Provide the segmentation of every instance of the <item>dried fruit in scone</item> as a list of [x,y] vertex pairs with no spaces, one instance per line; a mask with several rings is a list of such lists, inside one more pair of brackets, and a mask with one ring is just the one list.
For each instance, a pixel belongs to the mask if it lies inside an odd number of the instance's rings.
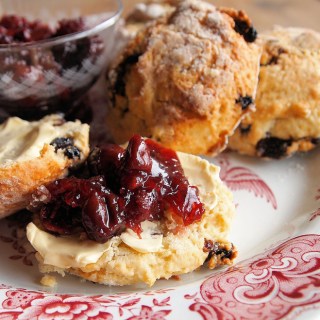
[[244,154],[269,158],[277,158],[287,157],[297,152],[305,152],[314,148],[320,141],[320,34],[312,30],[297,28],[287,28],[277,27],[271,31],[261,35],[263,50],[256,101],[256,112],[249,114],[245,117],[236,131],[235,135],[230,138],[229,147]]
[[30,202],[32,193],[41,185],[51,182],[59,178],[63,177],[68,173],[68,169],[84,161],[89,152],[89,126],[78,121],[72,122],[66,122],[60,115],[50,115],[38,121],[29,122],[16,117],[10,118],[0,126],[0,216],[1,218],[25,208]]
[[234,206],[231,193],[219,178],[219,169],[200,157],[181,153],[176,154],[173,150],[164,147],[150,139],[144,139],[136,135],[130,141],[126,150],[116,145],[110,145],[95,149],[90,155],[87,163],[91,173],[86,179],[74,177],[66,178],[38,189],[35,195],[33,204],[37,219],[27,227],[27,237],[36,250],[41,272],[45,273],[54,271],[63,274],[67,272],[98,283],[114,285],[128,285],[142,282],[152,286],[157,279],[172,277],[192,271],[206,263],[211,268],[226,264],[231,264],[236,255],[236,250],[226,237],[234,214]]
[[249,19],[243,12],[230,9],[218,9],[205,2],[188,0],[179,2],[174,12],[147,25],[128,45],[123,54],[114,64],[109,73],[111,109],[108,118],[108,124],[116,142],[123,144],[134,132],[149,137],[175,150],[196,154],[215,154],[224,149],[229,135],[231,135],[241,119],[253,106],[256,89],[260,55],[260,49],[255,43],[256,33]]

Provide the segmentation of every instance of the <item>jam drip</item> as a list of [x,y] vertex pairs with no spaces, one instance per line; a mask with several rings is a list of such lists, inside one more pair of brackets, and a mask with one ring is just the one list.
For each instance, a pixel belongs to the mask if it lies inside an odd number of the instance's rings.
[[46,187],[47,195],[37,197],[44,202],[39,214],[43,226],[47,231],[62,235],[85,231],[90,239],[102,243],[121,232],[126,228],[132,228],[138,235],[141,231],[140,223],[146,220],[153,221],[161,219],[165,211],[169,211],[176,222],[187,226],[192,223],[200,220],[205,209],[199,199],[197,186],[190,186],[175,152],[149,139],[144,139],[135,134],[130,141],[126,150],[116,145],[106,145],[100,148],[95,148],[91,153],[88,160],[88,167],[93,178],[85,179],[71,177],[55,181]]

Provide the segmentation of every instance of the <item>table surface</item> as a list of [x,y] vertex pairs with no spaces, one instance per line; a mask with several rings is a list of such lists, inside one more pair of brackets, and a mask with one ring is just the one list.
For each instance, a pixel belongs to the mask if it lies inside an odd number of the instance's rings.
[[[232,7],[245,10],[248,14],[256,27],[259,31],[269,29],[274,25],[301,27],[312,28],[320,32],[320,0],[207,0],[217,6]],[[124,8],[124,14],[128,13],[133,8],[135,4],[147,1],[141,0],[123,0]]]

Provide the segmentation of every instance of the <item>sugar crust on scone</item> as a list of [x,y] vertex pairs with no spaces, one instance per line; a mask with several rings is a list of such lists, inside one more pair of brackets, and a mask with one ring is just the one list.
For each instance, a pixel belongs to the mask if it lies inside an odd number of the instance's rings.
[[260,35],[263,46],[263,50],[256,101],[256,112],[247,115],[244,119],[234,135],[230,138],[229,147],[244,154],[274,158],[279,158],[289,156],[297,152],[304,152],[312,149],[320,142],[320,34],[312,30],[300,28],[287,28],[277,27],[273,30]]
[[247,97],[252,101],[255,96],[259,66],[260,50],[256,44],[246,42],[243,36],[235,31],[235,20],[240,19],[248,23],[248,19],[242,11],[219,9],[201,1],[181,1],[172,15],[166,16],[148,24],[128,45],[121,57],[115,62],[109,73],[109,81],[112,94],[111,99],[112,107],[107,121],[116,143],[123,143],[134,133],[153,138],[167,146],[180,151],[196,154],[215,154],[224,149],[228,138],[243,116],[252,108],[252,104],[241,105],[242,98]]
[[[105,252],[97,262],[89,264],[80,268],[75,268],[63,269],[48,265],[43,264],[43,258],[38,254],[36,256],[39,261],[39,267],[41,272],[58,272],[64,275],[65,272],[77,275],[85,279],[103,284],[114,285],[129,285],[143,282],[150,286],[158,279],[164,278],[167,279],[173,276],[190,272],[203,265],[208,257],[211,258],[208,265],[213,268],[220,264],[226,264],[231,263],[236,254],[235,248],[232,257],[224,259],[218,256],[210,257],[208,251],[205,247],[206,241],[219,242],[223,248],[229,250],[232,246],[226,239],[234,214],[235,209],[232,200],[232,194],[217,176],[214,180],[213,190],[217,198],[217,202],[214,208],[206,207],[206,210],[200,222],[196,222],[186,227],[180,227],[177,232],[168,232],[163,238],[162,248],[158,252],[140,253],[124,244],[118,235],[109,240],[110,246],[109,250]],[[187,175],[191,185],[197,185],[197,176],[193,177]],[[201,160],[199,171],[209,164],[205,160]],[[189,154],[188,157],[194,157]]]

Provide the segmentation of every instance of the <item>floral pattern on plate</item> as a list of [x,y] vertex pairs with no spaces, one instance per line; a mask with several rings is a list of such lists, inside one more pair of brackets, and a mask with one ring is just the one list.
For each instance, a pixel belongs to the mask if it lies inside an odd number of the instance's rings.
[[[235,193],[235,200],[238,205],[233,241],[241,247],[239,261],[232,267],[210,273],[205,269],[190,275],[183,276],[181,281],[160,281],[153,290],[131,289],[123,288],[124,294],[117,291],[107,294],[101,293],[103,286],[95,286],[93,293],[79,294],[90,284],[78,282],[78,294],[73,294],[75,287],[58,287],[57,292],[46,292],[44,288],[31,281],[20,286],[19,282],[30,273],[37,275],[36,264],[32,265],[33,255],[32,249],[26,245],[21,229],[22,225],[16,225],[10,220],[0,221],[0,244],[2,259],[7,259],[8,264],[0,272],[0,319],[165,319],[218,319],[261,319],[290,319],[298,317],[300,313],[306,310],[320,308],[320,236],[317,231],[320,227],[319,210],[320,191],[316,176],[320,178],[317,168],[320,154],[315,154],[309,158],[299,158],[266,164],[233,155],[228,153],[215,159],[221,166],[221,177]],[[258,243],[262,243],[261,247],[248,244],[247,233]],[[251,231],[244,234],[242,227],[252,221]],[[14,271],[10,274],[12,268],[19,269],[20,279],[15,279]],[[293,214],[291,209],[302,202],[303,206]],[[252,211],[259,215],[259,219],[252,220]],[[307,185],[309,195],[301,194]],[[288,206],[288,199],[295,201],[292,206]],[[261,218],[266,221],[261,229]],[[304,162],[308,165],[301,167]],[[284,188],[289,184],[290,188]],[[194,276],[194,280],[188,279]]]
[[259,318],[266,319],[281,319],[296,308],[314,304],[320,302],[320,235],[304,235],[289,240],[273,249],[267,251],[260,255],[236,265],[220,275],[211,277],[203,282],[200,287],[201,298],[187,295],[185,299],[194,298],[194,303],[188,308],[201,314],[204,319],[255,319]]
[[[184,293],[184,298],[191,301],[189,305],[189,312],[198,312],[204,320],[240,319],[281,319],[293,312],[299,312],[320,302],[320,235],[302,235],[289,240],[251,259],[238,263],[224,272],[208,278],[196,287],[196,292]],[[166,319],[169,314],[174,312],[172,300],[183,293],[179,290],[167,290],[151,291],[143,293],[92,296],[60,294],[51,295],[43,292],[11,288],[3,284],[0,289],[5,292],[5,298],[2,302],[2,311],[0,315],[0,319],[114,319],[121,317],[132,320],[153,319]]]

